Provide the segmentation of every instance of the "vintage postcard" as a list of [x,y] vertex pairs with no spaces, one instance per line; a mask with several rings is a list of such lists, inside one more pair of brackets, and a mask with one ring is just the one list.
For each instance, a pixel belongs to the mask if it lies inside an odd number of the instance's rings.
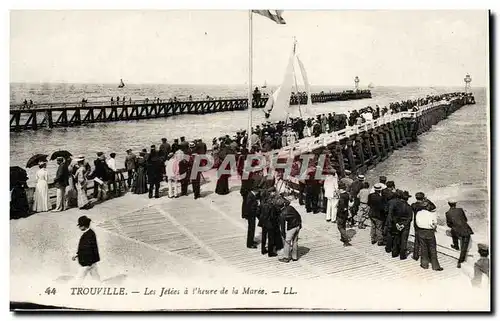
[[485,10],[440,11],[426,10],[252,10],[11,10],[10,23],[10,310],[39,309],[106,311],[160,311],[227,310],[252,311],[490,311],[490,163],[489,12]]

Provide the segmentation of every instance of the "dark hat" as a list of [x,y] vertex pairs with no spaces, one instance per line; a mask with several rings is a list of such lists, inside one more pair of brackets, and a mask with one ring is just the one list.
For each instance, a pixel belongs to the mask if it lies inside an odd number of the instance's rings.
[[126,152],[131,152],[133,150],[131,149],[127,149]]
[[90,225],[91,219],[86,216],[82,216],[78,218],[78,222],[77,226],[85,226],[85,227]]
[[97,152],[97,156],[99,157],[103,155],[105,153],[101,152]]
[[387,177],[385,176],[380,176],[379,178],[379,182],[383,183],[387,182]]
[[407,199],[411,198],[411,196],[409,192],[408,191],[404,191],[403,193],[402,191],[402,198],[406,200],[409,200]]
[[418,192],[415,194],[415,198],[418,200],[423,200],[425,198],[425,194],[422,192]]
[[178,142],[178,139],[176,138],[175,137],[174,142]]
[[163,138],[160,140],[164,141],[167,141],[167,138]]
[[489,251],[489,247],[488,245],[483,243],[479,243],[478,246],[478,250],[481,251]]
[[144,155],[145,157],[146,153],[141,151],[139,154],[142,158]]
[[116,153],[110,153],[110,157],[112,157],[112,158],[116,156]]
[[146,153],[147,151],[145,147],[144,149],[143,147],[142,152]]
[[155,149],[157,147],[155,145],[151,145],[151,149]]

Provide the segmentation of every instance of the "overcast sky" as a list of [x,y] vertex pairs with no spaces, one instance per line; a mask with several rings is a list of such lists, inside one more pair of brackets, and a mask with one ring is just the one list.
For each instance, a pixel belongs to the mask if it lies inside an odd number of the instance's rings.
[[[10,81],[18,82],[117,83],[121,77],[127,83],[214,84],[246,84],[248,80],[248,11],[104,11],[11,11]],[[471,73],[474,86],[485,86],[488,82],[488,17],[486,11],[285,11],[283,15],[287,25],[278,25],[259,15],[254,15],[254,83],[280,84],[295,35],[298,42],[298,53],[305,66],[312,85],[343,85],[352,84],[354,76],[358,75],[364,87],[372,81],[375,85],[426,86],[462,85],[465,73]]]

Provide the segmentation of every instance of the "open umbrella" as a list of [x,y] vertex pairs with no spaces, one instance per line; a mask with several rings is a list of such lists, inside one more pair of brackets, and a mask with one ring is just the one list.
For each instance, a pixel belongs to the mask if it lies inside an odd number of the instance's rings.
[[44,154],[36,154],[29,159],[26,166],[28,168],[30,168],[39,164],[40,161],[42,161],[46,162],[47,160],[48,155]]
[[60,150],[55,152],[51,155],[50,160],[54,160],[59,157],[62,157],[66,159],[72,156],[73,155],[69,152],[65,150]]

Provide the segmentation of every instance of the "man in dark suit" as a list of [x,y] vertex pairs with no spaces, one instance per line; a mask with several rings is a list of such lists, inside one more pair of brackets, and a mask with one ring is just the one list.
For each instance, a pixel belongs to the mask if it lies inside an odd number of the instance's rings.
[[185,138],[183,135],[180,139],[180,146],[179,146],[182,151],[186,154],[188,153],[189,147],[189,142],[185,140]]
[[257,248],[257,244],[254,241],[255,234],[256,218],[260,216],[259,193],[256,189],[252,189],[247,196],[246,205],[246,209],[243,219],[247,219],[248,223],[247,236],[246,244],[247,248]]
[[385,218],[385,200],[382,194],[382,185],[378,182],[374,187],[375,192],[370,194],[368,197],[368,204],[370,208],[371,232],[371,243],[373,244],[378,243],[379,246],[384,246],[383,235],[382,231]]
[[386,218],[386,222],[389,236],[387,240],[386,252],[392,252],[392,257],[396,257],[399,255],[401,260],[407,259],[407,245],[411,222],[413,217],[413,211],[411,207],[407,202],[410,196],[407,191],[403,192],[397,189],[396,195],[397,196],[390,201],[388,217]]
[[202,172],[198,170],[195,176],[191,177],[193,173],[194,167],[195,162],[200,162],[199,167],[203,167],[207,165],[207,160],[205,159],[200,159],[198,155],[199,154],[193,153],[190,157],[189,167],[190,177],[191,182],[194,196],[194,199],[201,197],[200,188],[201,190],[201,182]]
[[80,239],[76,255],[72,257],[73,262],[77,259],[81,267],[75,279],[80,282],[85,278],[89,273],[93,280],[100,281],[100,277],[97,268],[96,263],[100,261],[98,246],[95,232],[90,227],[91,219],[86,216],[79,217],[77,225],[83,233]]
[[69,182],[69,173],[68,168],[66,163],[62,157],[58,157],[57,160],[58,167],[54,181],[56,189],[56,207],[55,212],[64,211],[66,186],[68,186]]
[[[462,208],[456,207],[456,200],[449,200],[448,202],[450,209],[446,213],[446,218],[447,226],[451,228],[451,234],[453,242],[451,246],[453,249],[461,251],[457,266],[457,268],[461,268],[461,263],[465,261],[471,236],[473,232],[471,228],[467,222],[467,218]],[[459,239],[460,241],[460,248],[459,245]]]
[[[98,152],[97,155],[98,159],[94,160],[94,170],[92,174],[89,176],[92,178],[97,178],[101,180],[105,183],[107,182],[108,178],[108,173],[110,169],[109,168],[105,160],[105,156],[103,152]],[[97,198],[99,194],[99,188],[98,190],[99,184],[95,182],[94,183],[94,187],[93,198]]]
[[167,156],[171,151],[171,147],[166,138],[161,138],[162,142],[159,148],[159,155],[163,160],[164,161],[166,160]]
[[179,163],[179,174],[181,178],[180,180],[181,186],[181,196],[185,196],[188,195],[188,188],[190,180],[190,169],[189,162],[188,160],[183,158]]
[[132,151],[131,149],[128,149],[125,161],[125,167],[127,171],[128,175],[127,176],[127,182],[128,188],[131,188],[131,185],[134,174],[136,167],[136,156]]
[[351,246],[349,237],[346,230],[349,213],[349,201],[350,197],[348,192],[345,189],[344,185],[341,184],[339,187],[339,200],[337,204],[337,211],[336,218],[338,229],[340,233],[341,237],[341,241],[344,246]]
[[159,193],[160,183],[162,179],[163,173],[164,164],[162,160],[159,156],[156,150],[154,145],[151,146],[151,151],[149,159],[147,161],[147,171],[149,186],[149,198],[153,198],[153,187],[154,189],[154,197],[159,199]]

